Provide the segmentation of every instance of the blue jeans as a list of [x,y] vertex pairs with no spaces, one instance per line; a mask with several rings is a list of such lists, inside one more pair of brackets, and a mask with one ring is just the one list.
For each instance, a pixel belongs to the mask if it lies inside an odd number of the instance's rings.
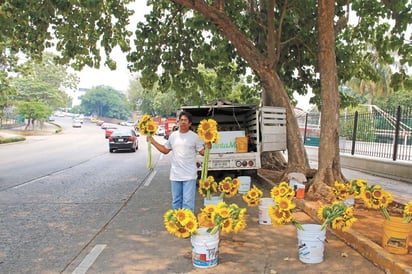
[[183,208],[189,209],[194,213],[195,202],[196,186],[196,179],[192,180],[184,181],[171,181],[172,203],[172,209],[176,209]]

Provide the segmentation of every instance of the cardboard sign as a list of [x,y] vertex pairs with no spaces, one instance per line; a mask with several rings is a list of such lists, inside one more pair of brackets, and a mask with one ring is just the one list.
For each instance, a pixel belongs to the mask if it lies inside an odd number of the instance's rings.
[[212,144],[212,148],[209,153],[235,153],[236,151],[236,145],[235,138],[238,137],[244,137],[245,135],[245,131],[223,131],[219,132],[219,136],[220,134],[219,143],[217,144]]

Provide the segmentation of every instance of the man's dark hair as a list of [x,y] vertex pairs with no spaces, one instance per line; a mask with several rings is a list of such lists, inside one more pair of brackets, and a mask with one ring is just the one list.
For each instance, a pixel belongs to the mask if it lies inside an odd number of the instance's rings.
[[180,120],[182,116],[186,116],[188,119],[189,123],[192,123],[192,114],[186,111],[181,111],[179,115],[179,120]]

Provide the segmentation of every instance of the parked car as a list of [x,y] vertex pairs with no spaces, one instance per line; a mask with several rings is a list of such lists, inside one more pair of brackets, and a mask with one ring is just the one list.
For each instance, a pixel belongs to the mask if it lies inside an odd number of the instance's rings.
[[49,116],[48,119],[49,122],[54,121],[55,121],[55,117],[53,116]]
[[164,136],[165,134],[165,126],[163,125],[159,125],[157,128],[156,135],[160,136]]
[[74,119],[72,122],[72,127],[75,128],[81,128],[82,126],[82,121],[78,119]]
[[118,129],[113,131],[109,138],[109,149],[110,153],[114,152],[116,150],[130,150],[134,152],[139,149],[138,148],[138,136],[139,136],[134,129],[126,128],[128,129]]

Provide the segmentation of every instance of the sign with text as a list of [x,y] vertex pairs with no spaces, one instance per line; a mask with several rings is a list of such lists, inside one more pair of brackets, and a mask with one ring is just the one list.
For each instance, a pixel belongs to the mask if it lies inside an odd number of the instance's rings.
[[212,148],[209,153],[235,153],[236,151],[236,145],[235,138],[238,137],[244,137],[245,135],[245,131],[220,131],[219,134],[220,135],[219,142],[218,144],[212,144]]

